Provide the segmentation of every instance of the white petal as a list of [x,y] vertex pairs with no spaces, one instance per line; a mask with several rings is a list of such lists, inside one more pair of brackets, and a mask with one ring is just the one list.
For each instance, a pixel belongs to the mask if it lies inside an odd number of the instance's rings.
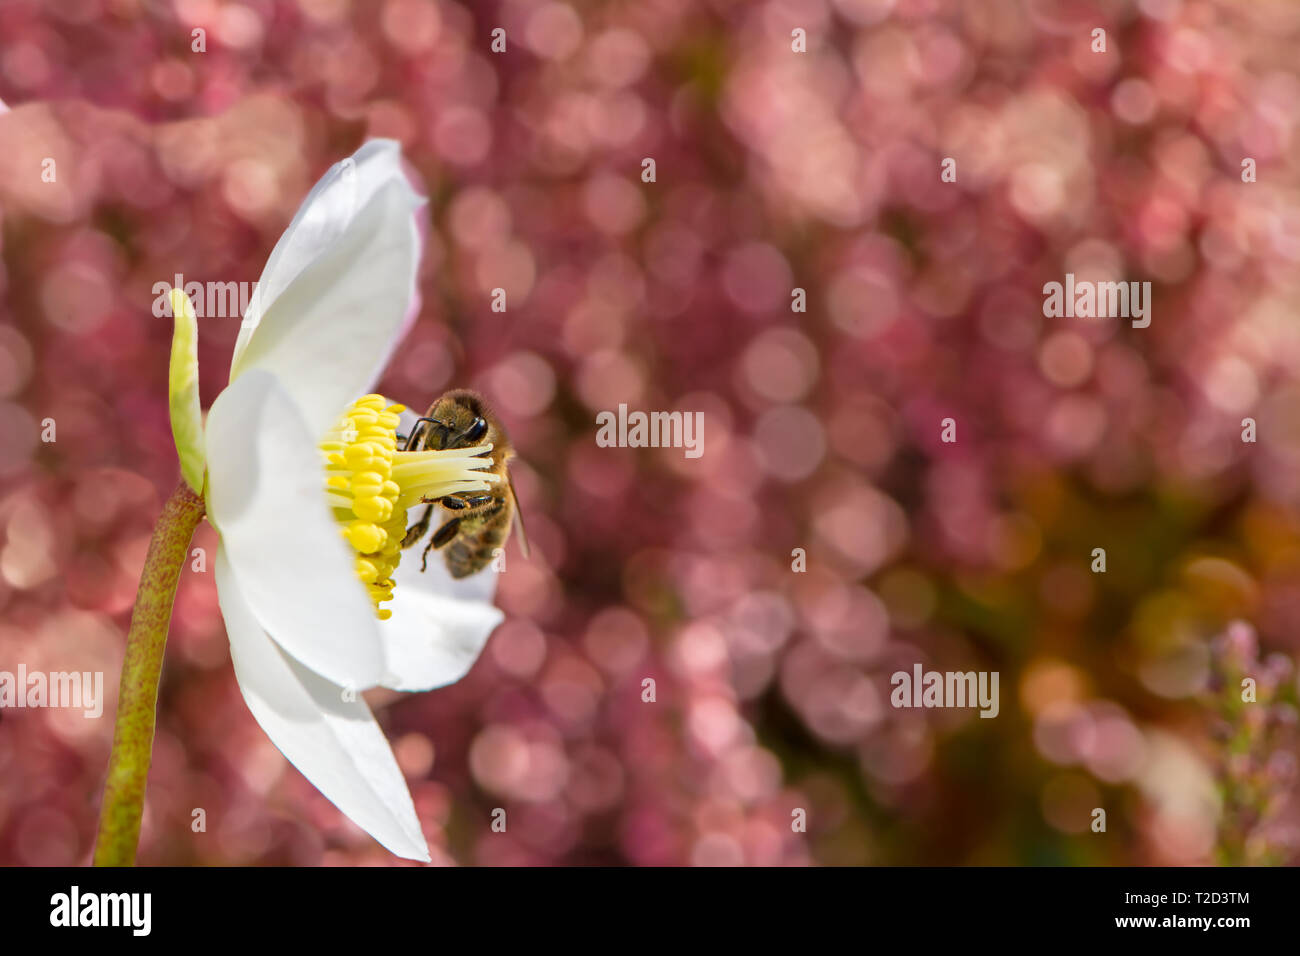
[[370,390],[402,334],[411,305],[418,301],[415,282],[422,243],[413,213],[420,203],[405,178],[386,181],[352,216],[341,233],[317,252],[266,307],[256,327],[232,365],[231,381],[255,368],[273,373],[300,408],[313,436],[323,434],[349,402]]
[[350,157],[333,165],[312,188],[269,256],[245,314],[232,357],[232,374],[243,351],[267,310],[298,275],[342,235],[357,214],[381,188],[391,182],[407,182],[401,168],[400,144],[396,140],[378,139],[368,141]]
[[284,653],[263,631],[241,592],[223,547],[219,547],[215,564],[216,585],[230,640],[235,674],[249,710],[277,748],[336,807],[390,851],[402,857],[429,862],[429,853],[408,789],[388,743],[363,699],[345,700],[343,688],[324,680]]
[[[439,552],[430,551],[427,571],[421,572],[421,555],[429,539],[449,513],[438,507],[425,538],[405,552],[394,575],[395,587],[393,600],[385,605],[393,611],[391,618],[378,624],[389,673],[381,683],[390,688],[403,691],[426,690],[456,682],[466,674],[477,659],[492,632],[502,622],[504,615],[492,602],[499,574],[489,567],[473,576],[457,580],[451,577]],[[423,505],[411,512],[412,522],[422,513]]]
[[255,371],[242,376],[219,395],[209,413],[206,430],[208,470],[207,513],[220,534],[241,590],[258,622],[277,643],[300,662],[335,683],[360,690],[375,685],[385,670],[373,607],[354,571],[354,560],[331,515],[324,494],[321,456],[297,409],[269,373]]

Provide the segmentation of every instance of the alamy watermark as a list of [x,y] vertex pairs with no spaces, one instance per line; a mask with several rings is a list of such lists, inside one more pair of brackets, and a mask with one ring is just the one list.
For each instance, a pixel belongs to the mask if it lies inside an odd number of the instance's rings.
[[149,936],[151,931],[152,898],[149,892],[96,893],[92,892],[82,893],[78,885],[73,885],[68,893],[56,893],[51,898],[50,925],[54,927],[117,927],[130,928],[134,936]]
[[946,672],[928,671],[923,673],[921,664],[917,663],[910,674],[906,671],[898,671],[891,675],[891,705],[896,708],[924,707],[929,708],[951,708],[980,707],[980,718],[995,718],[1000,711],[999,694],[999,672]]
[[1044,300],[1043,315],[1049,318],[1069,317],[1092,318],[1131,318],[1133,328],[1147,328],[1151,321],[1151,282],[1095,282],[1088,280],[1076,281],[1074,273],[1066,273],[1064,284],[1055,281],[1046,283],[1043,287]]
[[618,412],[602,411],[596,415],[596,424],[600,427],[595,439],[598,447],[668,447],[683,448],[686,458],[699,458],[703,453],[703,412],[661,412],[628,411],[628,406],[624,403],[618,406]]
[[221,318],[242,318],[256,292],[258,282],[185,282],[182,274],[175,274],[173,283],[160,281],[153,284],[152,290],[155,295],[153,306],[153,315],[158,318],[171,317],[170,292],[172,288],[182,289],[192,302],[196,318],[214,317]]
[[0,671],[0,709],[13,708],[65,708],[82,709],[86,718],[100,718],[103,712],[103,672],[28,672],[25,665],[19,664],[17,674],[7,671]]

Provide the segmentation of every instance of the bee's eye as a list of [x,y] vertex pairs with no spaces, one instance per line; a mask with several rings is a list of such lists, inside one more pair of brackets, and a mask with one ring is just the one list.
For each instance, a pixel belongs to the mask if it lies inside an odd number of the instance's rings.
[[481,417],[477,417],[465,432],[465,439],[471,443],[477,443],[483,436],[486,432],[488,428],[486,421]]

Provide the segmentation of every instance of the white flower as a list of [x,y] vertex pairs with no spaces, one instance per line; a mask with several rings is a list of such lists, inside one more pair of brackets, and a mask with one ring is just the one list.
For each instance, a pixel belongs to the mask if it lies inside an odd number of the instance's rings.
[[209,519],[221,536],[214,571],[236,676],[249,709],[275,745],[339,809],[396,855],[428,861],[427,845],[394,754],[358,691],[379,685],[399,690],[424,690],[454,682],[466,673],[503,614],[491,604],[496,574],[489,572],[455,582],[437,559],[421,574],[418,544],[393,571],[407,514],[422,495],[485,487],[483,447],[449,452],[394,453],[400,408],[368,393],[417,308],[416,273],[422,244],[415,217],[423,202],[402,173],[398,143],[371,141],[326,174],[310,193],[268,260],[235,345],[230,382],[214,402],[204,427],[197,424],[197,391],[182,372],[193,345],[182,332],[195,321],[187,300],[179,293],[172,379],[173,428],[187,481],[207,470],[203,490]]

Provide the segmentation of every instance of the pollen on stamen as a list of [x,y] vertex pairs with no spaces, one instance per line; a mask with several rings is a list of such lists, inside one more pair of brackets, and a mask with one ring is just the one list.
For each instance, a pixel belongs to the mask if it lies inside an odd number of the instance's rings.
[[368,593],[381,621],[390,618],[392,611],[379,605],[391,601],[395,585],[393,575],[402,557],[401,543],[406,533],[408,508],[420,500],[436,500],[451,493],[484,491],[496,477],[481,470],[490,467],[490,459],[481,456],[490,446],[440,451],[398,452],[396,432],[405,406],[389,403],[381,396],[371,394],[352,402],[320,443],[325,469],[324,490],[343,537],[355,554],[355,571]]

